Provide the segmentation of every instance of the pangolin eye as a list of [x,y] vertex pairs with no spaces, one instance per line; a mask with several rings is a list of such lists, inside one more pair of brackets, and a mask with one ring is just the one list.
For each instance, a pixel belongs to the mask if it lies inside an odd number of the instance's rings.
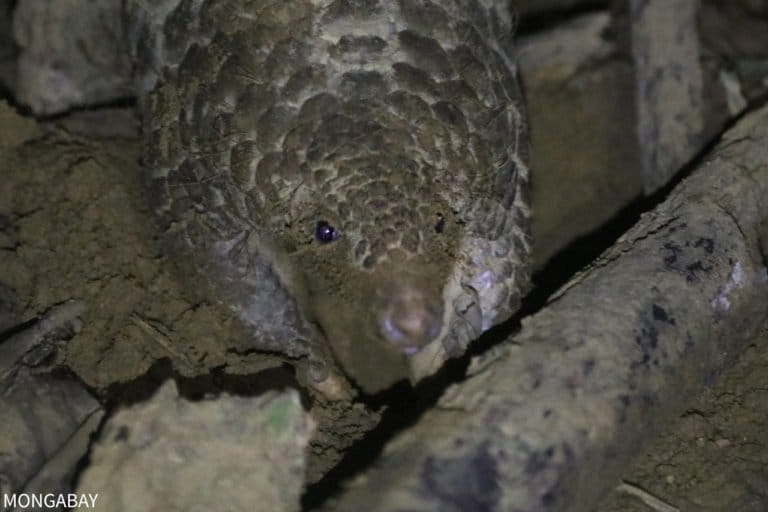
[[322,244],[326,244],[332,242],[338,238],[339,234],[336,228],[335,228],[326,221],[318,221],[315,230],[315,237],[318,242]]

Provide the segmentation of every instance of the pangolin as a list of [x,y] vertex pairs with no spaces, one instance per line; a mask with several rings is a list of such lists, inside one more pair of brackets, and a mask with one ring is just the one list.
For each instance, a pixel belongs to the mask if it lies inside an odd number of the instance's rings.
[[216,297],[240,318],[259,349],[298,356],[324,352],[316,347],[327,346],[346,374],[369,392],[390,385],[400,366],[424,351],[439,360],[461,354],[471,340],[513,313],[527,284],[530,247],[526,125],[516,78],[513,50],[514,12],[506,0],[167,0],[150,4],[133,0],[126,9],[128,39],[136,62],[142,101],[145,141],[144,164],[151,174],[152,202],[173,244],[206,279]]
[[[406,375],[415,379],[431,372],[446,359],[463,353],[472,340],[513,313],[527,284],[530,247],[526,124],[516,77],[513,49],[514,13],[507,0],[99,0],[102,12],[87,12],[94,19],[117,17],[123,53],[133,65],[131,86],[138,94],[144,134],[143,166],[147,171],[151,200],[173,257],[204,278],[209,294],[229,308],[251,335],[253,349],[314,361],[312,378],[320,384],[332,368],[338,368],[366,391],[374,393]],[[71,93],[59,59],[41,74],[55,98]],[[22,76],[47,56],[44,52],[23,59]],[[28,14],[41,7],[35,2],[21,2]],[[87,76],[78,82],[89,88],[95,81]],[[83,45],[75,38],[72,52]]]

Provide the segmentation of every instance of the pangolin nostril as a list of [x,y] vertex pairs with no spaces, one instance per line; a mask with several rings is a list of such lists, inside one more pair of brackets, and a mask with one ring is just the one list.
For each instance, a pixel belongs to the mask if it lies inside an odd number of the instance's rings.
[[392,295],[380,318],[380,330],[385,339],[399,350],[409,355],[417,352],[440,334],[442,323],[442,308],[439,301],[431,300],[427,294],[417,289],[406,287],[398,290]]

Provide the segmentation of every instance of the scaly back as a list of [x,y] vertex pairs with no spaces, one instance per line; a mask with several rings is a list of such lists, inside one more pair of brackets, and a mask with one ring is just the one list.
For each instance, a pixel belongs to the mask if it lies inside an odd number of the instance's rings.
[[172,0],[151,5],[135,1],[128,8],[135,23],[129,27],[144,92],[145,164],[151,171],[155,207],[182,257],[190,257],[215,294],[251,329],[256,347],[293,356],[307,355],[315,345],[329,343],[345,371],[368,390],[377,390],[392,382],[406,358],[429,346],[429,354],[460,355],[471,340],[512,313],[527,282],[529,208],[527,199],[526,136],[512,57],[513,19],[505,2],[486,0]]

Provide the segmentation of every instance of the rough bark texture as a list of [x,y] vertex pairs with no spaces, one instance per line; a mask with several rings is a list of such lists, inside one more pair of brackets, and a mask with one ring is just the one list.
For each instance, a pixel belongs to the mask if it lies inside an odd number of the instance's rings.
[[768,107],[744,117],[724,138],[711,157],[660,206],[645,217],[589,269],[563,288],[543,311],[524,322],[522,332],[504,345],[475,361],[469,379],[449,390],[436,408],[389,446],[380,462],[335,504],[334,510],[547,511],[591,511],[597,499],[616,483],[617,474],[642,440],[693,393],[697,391],[765,325],[768,312],[764,298],[768,287],[764,255],[767,240],[765,210],[768,190]]

